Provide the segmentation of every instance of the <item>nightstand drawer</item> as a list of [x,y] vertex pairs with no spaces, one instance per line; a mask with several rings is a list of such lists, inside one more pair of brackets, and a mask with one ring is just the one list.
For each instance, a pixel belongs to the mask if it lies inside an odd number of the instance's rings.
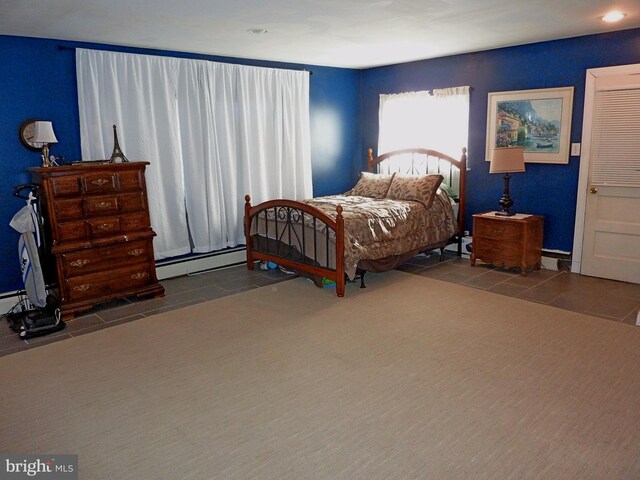
[[506,222],[503,220],[487,218],[485,217],[481,222],[477,222],[473,235],[475,236],[498,240],[521,241],[523,233],[523,229],[521,224],[517,223]]
[[485,243],[481,242],[476,246],[474,241],[474,252],[477,257],[488,263],[497,264],[504,264],[514,266],[519,266],[522,255],[522,247],[520,243],[502,241],[498,243]]

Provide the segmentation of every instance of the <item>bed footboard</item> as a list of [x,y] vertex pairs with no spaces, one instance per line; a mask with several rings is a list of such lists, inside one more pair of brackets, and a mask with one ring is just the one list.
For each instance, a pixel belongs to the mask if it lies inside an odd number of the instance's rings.
[[336,283],[336,295],[343,298],[345,291],[344,250],[344,223],[341,206],[336,206],[336,219],[331,218],[316,208],[304,203],[283,199],[267,201],[252,207],[250,195],[246,195],[244,223],[246,242],[247,268],[252,270],[257,260],[274,262],[281,266],[332,280]]

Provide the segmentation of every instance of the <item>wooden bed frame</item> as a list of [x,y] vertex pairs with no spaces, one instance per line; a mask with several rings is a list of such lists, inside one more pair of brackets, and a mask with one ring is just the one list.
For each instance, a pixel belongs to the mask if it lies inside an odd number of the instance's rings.
[[[301,202],[283,199],[270,200],[251,207],[251,197],[246,194],[244,223],[246,242],[247,268],[253,270],[255,261],[273,262],[283,267],[314,276],[327,278],[335,282],[337,297],[343,297],[345,292],[344,250],[344,220],[341,206],[337,206],[335,220],[314,207]],[[458,255],[462,254],[462,239],[465,228],[465,201],[466,167],[467,155],[464,147],[459,161],[445,154],[430,149],[407,149],[390,152],[373,158],[373,150],[368,148],[368,172],[373,172],[377,166],[379,171],[381,163],[399,156],[412,158],[409,167],[404,169],[399,173],[440,173],[444,178],[444,182],[451,186],[458,172],[457,192],[458,216],[457,221],[458,231],[446,244],[457,243]],[[310,221],[328,234],[322,246],[327,259],[334,253],[335,257],[335,268],[330,267],[328,259],[325,265],[318,262],[316,228],[314,228],[313,252],[301,252],[291,245],[292,238],[300,244],[306,245],[304,229],[300,240],[300,234],[295,231],[293,225]],[[268,211],[274,220],[275,239],[270,239],[268,234],[254,242],[251,233],[252,224],[258,221],[262,212],[264,218]],[[330,235],[335,238],[335,254],[329,240]],[[426,167],[426,171],[418,171],[419,166]],[[419,158],[427,158],[426,162],[420,162]],[[267,221],[265,225],[268,231]]]

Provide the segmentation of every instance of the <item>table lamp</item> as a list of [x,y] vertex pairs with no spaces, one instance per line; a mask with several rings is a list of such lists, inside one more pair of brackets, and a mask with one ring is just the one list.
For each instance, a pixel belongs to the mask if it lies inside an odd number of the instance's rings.
[[57,143],[58,141],[53,130],[51,121],[36,121],[34,125],[34,136],[33,140],[34,144],[40,144],[42,151],[43,167],[47,167],[52,165],[49,159],[49,145],[53,143]]
[[513,202],[509,193],[509,189],[510,173],[524,172],[525,170],[523,147],[502,147],[493,149],[490,162],[490,173],[504,173],[504,189],[503,194],[499,202],[501,209],[496,215],[503,216],[511,216],[515,214],[510,211]]

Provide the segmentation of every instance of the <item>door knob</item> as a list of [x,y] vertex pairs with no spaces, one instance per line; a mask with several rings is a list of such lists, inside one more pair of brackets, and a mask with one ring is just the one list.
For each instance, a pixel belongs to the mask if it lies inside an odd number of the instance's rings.
[[598,191],[599,190],[595,187],[591,187],[590,190],[589,190],[591,194],[596,194]]

